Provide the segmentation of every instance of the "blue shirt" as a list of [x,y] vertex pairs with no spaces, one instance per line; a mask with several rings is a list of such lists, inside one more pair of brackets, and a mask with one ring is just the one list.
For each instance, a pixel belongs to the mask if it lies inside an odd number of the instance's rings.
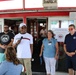
[[76,31],[73,35],[69,34],[66,35],[65,39],[64,44],[66,44],[66,48],[68,52],[75,52],[76,48]]
[[46,57],[51,58],[55,57],[56,51],[56,46],[57,40],[53,38],[49,40],[46,38],[43,40],[44,49],[43,52],[43,56]]
[[20,75],[20,74],[22,70],[22,65],[21,64],[17,65],[13,64],[13,62],[9,62],[5,60],[6,61],[3,61],[0,65],[0,75]]

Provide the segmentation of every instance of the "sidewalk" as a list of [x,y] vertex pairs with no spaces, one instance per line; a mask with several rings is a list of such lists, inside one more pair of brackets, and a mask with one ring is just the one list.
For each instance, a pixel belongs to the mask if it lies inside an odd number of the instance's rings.
[[56,75],[68,75],[68,73],[58,72],[56,72]]
[[[33,72],[33,75],[47,75],[45,73],[39,72]],[[56,75],[68,75],[68,73],[58,72],[56,72]]]

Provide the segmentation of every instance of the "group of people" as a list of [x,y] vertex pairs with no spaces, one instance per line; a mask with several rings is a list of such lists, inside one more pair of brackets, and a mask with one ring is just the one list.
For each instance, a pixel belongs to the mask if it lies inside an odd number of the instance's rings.
[[[45,62],[46,74],[49,75],[55,75],[55,73],[56,67],[55,69],[56,65],[56,60],[58,60],[59,52],[58,43],[56,39],[54,37],[54,33],[50,30],[48,30],[47,37],[48,38],[43,39],[41,49],[40,55],[39,55],[41,58],[43,52],[43,57]],[[69,25],[68,31],[70,31],[68,32],[70,33],[65,36],[64,46],[64,50],[66,55],[67,67],[69,74],[70,75],[76,75],[76,31],[75,26],[76,25],[73,24]]]
[[33,39],[32,35],[26,32],[26,29],[27,27],[25,23],[20,23],[19,28],[19,33],[16,35],[15,35],[9,30],[9,26],[8,25],[4,25],[4,32],[1,32],[0,35],[0,75],[24,75],[26,74],[21,72],[27,71],[26,72],[27,75],[32,75],[31,66],[31,61],[33,50]]
[[[9,27],[8,25],[4,25],[4,32],[0,33],[0,75],[20,75],[22,71],[24,72],[25,70],[26,75],[32,75],[31,64],[31,60],[33,52],[33,38],[31,34],[27,33],[26,28],[27,30],[27,27],[25,23],[20,23],[19,28],[19,33],[15,35],[11,32],[9,31]],[[45,64],[46,74],[49,75],[55,75],[55,70],[56,70],[55,66],[56,64],[56,60],[58,60],[59,54],[58,42],[57,41],[54,37],[54,34],[52,30],[48,30],[47,35],[47,37],[43,39],[41,48],[39,56],[41,57],[43,55],[44,60]],[[75,47],[76,43],[76,34],[75,25],[71,24],[70,26],[69,24],[69,35],[68,33],[65,37],[64,46],[64,50],[66,54],[67,62],[67,66],[69,74],[70,75],[74,75],[74,74],[76,75],[76,45]],[[22,75],[25,75],[23,72]],[[16,51],[17,49],[17,53]]]

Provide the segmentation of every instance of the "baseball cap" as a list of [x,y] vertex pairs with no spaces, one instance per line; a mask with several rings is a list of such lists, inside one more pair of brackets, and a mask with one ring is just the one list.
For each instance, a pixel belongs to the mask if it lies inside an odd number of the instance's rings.
[[25,23],[20,23],[19,28],[24,27],[22,26],[26,26],[27,27]]

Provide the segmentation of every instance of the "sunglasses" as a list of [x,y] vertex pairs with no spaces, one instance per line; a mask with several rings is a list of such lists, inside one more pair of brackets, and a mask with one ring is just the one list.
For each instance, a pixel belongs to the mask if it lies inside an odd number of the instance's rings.
[[70,28],[67,30],[71,31],[75,28]]

